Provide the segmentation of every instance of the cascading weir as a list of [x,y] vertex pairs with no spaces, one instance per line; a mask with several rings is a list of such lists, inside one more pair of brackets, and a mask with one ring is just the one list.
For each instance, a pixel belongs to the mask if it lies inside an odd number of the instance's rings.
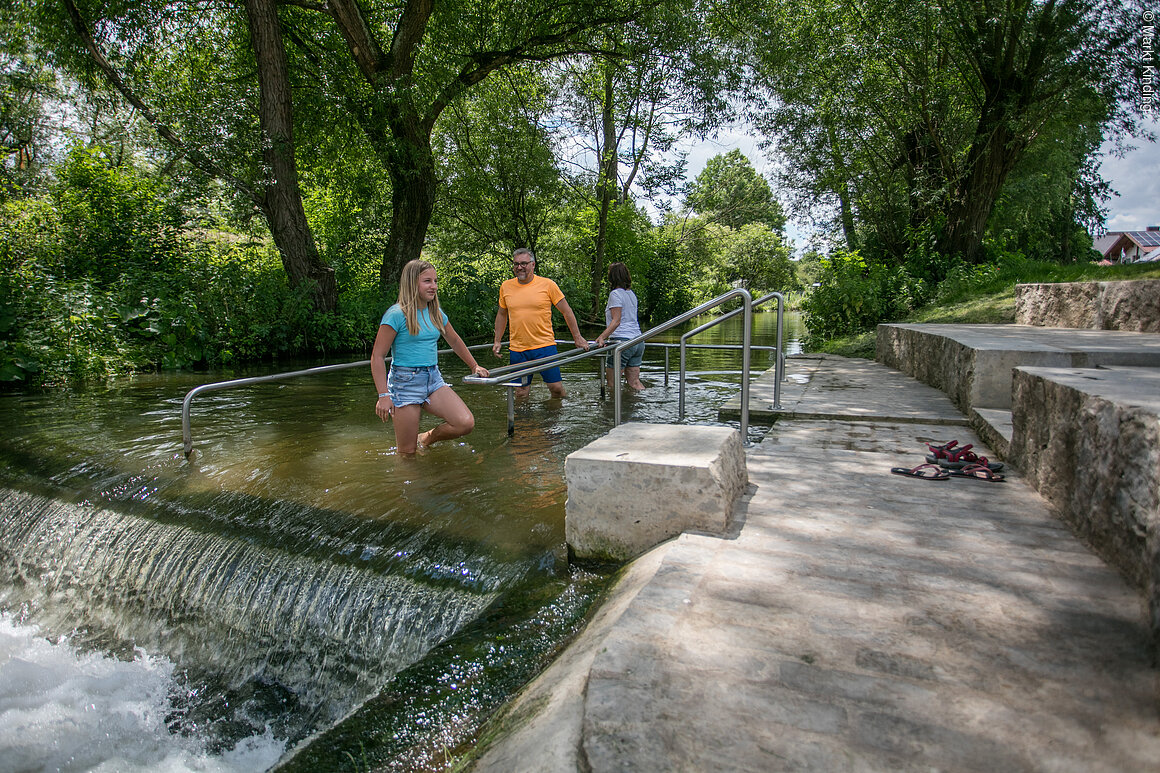
[[[255,731],[264,701],[298,706],[280,730],[292,741],[340,719],[378,689],[386,680],[476,617],[497,597],[497,580],[484,555],[470,555],[470,546],[451,546],[443,561],[407,562],[407,546],[370,545],[348,527],[345,543],[332,526],[321,535],[273,536],[268,529],[241,526],[206,528],[207,522],[177,508],[150,504],[152,518],[103,503],[72,502],[9,488],[0,490],[0,591],[5,607],[36,610],[39,624],[56,633],[81,632],[109,650],[128,643],[168,655],[184,669],[190,681],[205,681],[172,725],[220,723],[223,744],[231,741],[228,735]],[[297,512],[300,517],[327,524],[326,514]],[[378,529],[404,542],[421,537]],[[205,694],[205,705],[196,705],[199,692]]]

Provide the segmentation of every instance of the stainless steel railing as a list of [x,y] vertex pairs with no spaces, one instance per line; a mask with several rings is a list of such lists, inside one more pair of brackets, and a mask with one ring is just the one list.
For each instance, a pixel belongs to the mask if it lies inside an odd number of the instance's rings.
[[[207,392],[282,380],[303,376],[313,375],[359,367],[368,367],[372,361],[368,359],[362,361],[329,365],[289,372],[210,383],[197,386],[186,394],[182,406],[182,427],[184,456],[189,459],[193,448],[191,424],[191,409],[194,398]],[[468,346],[468,350],[490,349],[492,344]],[[451,353],[452,349],[441,349],[439,353]],[[390,362],[391,358],[386,356],[385,362]]]
[[[551,368],[596,356],[602,351],[593,345],[589,350],[583,350],[576,348],[538,359],[490,369],[488,378],[470,375],[463,377],[463,383],[492,385],[501,384],[508,388],[507,401],[508,435],[514,434],[514,401],[515,389],[522,385],[521,377],[535,374]],[[555,339],[557,344],[574,342]]]
[[[621,364],[621,353],[624,349],[651,338],[708,311],[718,307],[735,298],[741,298],[744,306],[739,310],[744,316],[742,336],[742,365],[740,429],[743,444],[748,444],[748,407],[752,320],[752,297],[748,291],[738,287],[646,331],[635,338],[617,343],[612,350],[613,373],[614,425],[620,425],[622,401]],[[684,368],[682,363],[682,382]]]
[[[776,348],[774,406],[775,410],[781,410],[780,399],[781,383],[784,376],[783,332],[784,312],[784,296],[778,292],[772,292],[751,303],[754,309],[771,300],[777,299]],[[744,309],[739,308],[725,313],[683,334],[679,342],[680,354],[679,364],[678,417],[683,418],[685,414],[685,385],[687,340],[694,336],[742,313]]]
[[[765,346],[752,346],[751,341],[753,307],[777,297],[778,303],[775,403],[779,406],[780,386],[784,371],[783,336],[783,296],[779,293],[771,293],[754,302],[748,291],[738,287],[646,331],[636,338],[598,348],[565,350],[547,358],[489,369],[489,377],[465,376],[462,383],[495,385],[500,384],[508,388],[508,434],[514,433],[514,389],[522,384],[518,379],[555,367],[598,356],[605,360],[611,355],[613,362],[614,422],[620,425],[622,408],[620,351],[643,341],[648,345],[665,347],[665,379],[668,383],[668,347],[677,346],[669,343],[646,343],[653,337],[736,298],[742,299],[743,305],[683,335],[681,339],[679,414],[684,416],[685,348],[703,348],[742,349],[742,367],[740,429],[743,441],[747,443],[750,363],[752,349],[770,349]],[[188,458],[192,452],[191,410],[194,398],[207,392],[227,389],[359,367],[368,367],[371,361],[367,360],[323,366],[290,372],[216,382],[197,386],[186,394],[182,406],[182,426],[184,455]],[[687,345],[688,338],[738,314],[744,314],[742,345]],[[492,348],[492,344],[478,344],[467,347],[472,351]],[[439,349],[440,354],[452,353],[452,349]],[[600,373],[602,396],[604,388],[603,373]],[[558,339],[555,343],[573,343]]]

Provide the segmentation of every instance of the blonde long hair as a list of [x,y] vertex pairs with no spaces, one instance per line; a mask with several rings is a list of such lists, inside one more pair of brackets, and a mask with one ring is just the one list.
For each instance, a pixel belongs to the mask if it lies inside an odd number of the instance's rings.
[[[421,305],[418,290],[418,281],[421,274],[427,270],[435,270],[434,266],[428,262],[420,259],[414,259],[405,264],[401,272],[398,297],[398,303],[405,317],[408,330],[411,335],[417,335],[420,331],[418,316]],[[438,293],[426,306],[432,324],[443,334],[444,328]]]

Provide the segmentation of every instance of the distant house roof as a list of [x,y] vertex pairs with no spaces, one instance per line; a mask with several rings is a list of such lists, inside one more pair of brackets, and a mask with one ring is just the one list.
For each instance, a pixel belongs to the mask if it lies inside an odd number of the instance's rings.
[[1103,254],[1106,259],[1119,263],[1160,261],[1160,227],[1152,226],[1146,230],[1137,231],[1109,232],[1108,236],[1116,236],[1109,247],[1104,249]]

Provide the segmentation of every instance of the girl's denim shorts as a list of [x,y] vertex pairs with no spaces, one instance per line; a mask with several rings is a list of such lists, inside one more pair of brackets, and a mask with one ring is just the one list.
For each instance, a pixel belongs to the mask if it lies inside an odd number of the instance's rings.
[[388,377],[388,388],[392,402],[396,407],[426,403],[430,395],[440,388],[446,385],[437,365],[417,367],[391,365]]

